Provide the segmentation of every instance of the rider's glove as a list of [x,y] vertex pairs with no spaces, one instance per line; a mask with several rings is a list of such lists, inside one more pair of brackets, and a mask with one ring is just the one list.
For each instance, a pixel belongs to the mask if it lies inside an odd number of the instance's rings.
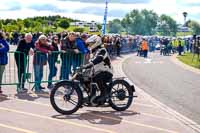
[[82,69],[88,69],[92,67],[93,65],[93,63],[91,62],[87,64],[82,66]]

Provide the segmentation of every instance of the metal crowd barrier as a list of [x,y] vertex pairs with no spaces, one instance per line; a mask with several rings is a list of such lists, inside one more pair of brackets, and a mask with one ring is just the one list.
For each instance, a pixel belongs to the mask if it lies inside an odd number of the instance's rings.
[[[3,74],[2,84],[0,85],[18,85],[18,87],[20,83],[20,79],[19,75],[21,71],[21,83],[24,77],[24,79],[26,83],[32,84],[36,83],[34,73],[34,59],[35,57],[35,61],[39,61],[38,63],[42,62],[43,58],[40,58],[40,55],[46,55],[46,64],[39,64],[43,66],[43,77],[41,83],[56,82],[63,80],[60,76],[61,76],[61,67],[64,61],[65,63],[66,70],[68,67],[69,73],[70,75],[74,69],[84,63],[84,55],[80,53],[78,54],[67,52],[69,53],[55,52],[54,51],[50,53],[52,54],[43,54],[40,52],[33,53],[35,54],[26,56],[24,53],[20,52],[9,52],[8,55],[8,64],[7,64]],[[55,64],[55,68],[56,66],[57,70],[53,76],[52,80],[48,80],[50,72],[50,67],[54,62]],[[54,60],[55,56],[53,56],[57,54],[58,58]],[[61,60],[61,56],[63,57]]]
[[[19,76],[18,78],[20,70],[18,72],[18,68],[20,68],[24,66],[26,66],[27,61],[23,62],[20,60],[25,59],[26,59],[26,55],[24,53],[20,52],[9,52],[8,55],[8,64],[7,64],[3,73],[3,77],[1,86],[2,85],[18,85],[19,83]],[[23,73],[26,73],[26,67],[23,72],[21,69],[22,74]]]
[[[35,79],[33,58],[36,55],[40,56],[41,52],[37,52],[32,55],[25,55],[25,53],[15,51],[15,52],[12,51],[8,53],[8,63],[3,74],[2,84],[0,85],[17,85],[19,86],[21,81],[25,80],[25,82],[30,84],[34,84],[36,83]],[[41,83],[57,82],[63,79],[61,75],[61,74],[66,71],[61,72],[61,68],[63,64],[65,68],[64,70],[69,71],[69,74],[71,74],[73,70],[74,69],[79,66],[86,63],[88,59],[84,59],[89,57],[80,53],[79,54],[71,53],[73,52],[64,53],[60,51],[58,52],[54,51],[50,53],[52,54],[43,54],[47,56],[46,58],[45,56],[46,63],[43,67],[43,75]],[[134,43],[129,44],[126,42],[122,42],[121,45],[121,53],[131,52],[132,51],[136,50],[136,47]],[[49,80],[50,68],[52,64],[54,64],[55,62],[55,66],[57,69],[55,73],[53,76],[52,80]],[[37,56],[35,57],[36,59],[34,60],[44,60]],[[56,59],[52,59],[57,57],[51,55],[56,55],[59,57]],[[116,48],[115,50],[112,52],[116,52]],[[64,64],[62,63],[65,62]],[[21,77],[20,75],[21,72]]]
[[[55,52],[51,52],[51,54],[47,54],[47,57],[45,65],[43,63],[42,58],[40,58],[40,54],[43,54],[40,52],[38,52],[34,54],[36,55],[35,58],[33,54],[33,56],[29,56],[28,61],[27,77],[27,82],[33,84],[31,83],[36,83],[34,73],[34,61],[40,63],[43,67],[43,77],[41,83],[56,82],[57,82],[64,79],[62,79],[60,78],[62,71],[61,73],[61,68],[63,64],[63,62],[66,62],[65,67],[66,70],[68,68],[70,72],[69,74],[71,74],[72,70],[79,66],[83,64],[83,54],[79,53],[80,54],[69,53]],[[56,70],[55,71],[57,72],[54,72],[52,80],[48,80],[49,75],[51,70],[49,68],[54,66],[55,63]],[[56,56],[57,54],[57,58]],[[61,58],[62,57],[64,58]],[[55,59],[56,58],[58,59]]]

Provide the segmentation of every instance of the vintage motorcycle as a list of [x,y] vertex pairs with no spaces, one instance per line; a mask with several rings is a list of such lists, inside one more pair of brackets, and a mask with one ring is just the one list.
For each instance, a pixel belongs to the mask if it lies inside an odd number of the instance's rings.
[[65,115],[69,115],[74,113],[80,108],[84,106],[91,107],[103,107],[108,106],[113,108],[114,110],[119,111],[124,111],[129,108],[132,103],[134,96],[135,89],[134,86],[129,84],[123,77],[121,78],[111,78],[113,79],[106,83],[108,87],[103,89],[107,89],[107,93],[108,94],[103,97],[96,99],[98,98],[100,94],[100,90],[98,84],[93,82],[93,79],[88,72],[92,72],[85,69],[83,69],[79,67],[74,72],[71,80],[66,80],[56,83],[50,94],[50,101],[53,108],[58,112]]

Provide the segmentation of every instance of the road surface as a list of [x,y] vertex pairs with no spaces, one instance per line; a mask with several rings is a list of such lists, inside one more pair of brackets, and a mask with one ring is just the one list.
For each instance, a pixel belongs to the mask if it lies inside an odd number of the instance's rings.
[[130,79],[140,88],[161,102],[165,104],[180,113],[200,124],[200,75],[184,69],[176,64],[171,60],[172,56],[160,56],[159,53],[151,53],[149,59],[145,59],[141,57],[134,56],[126,60],[123,65],[123,70]]

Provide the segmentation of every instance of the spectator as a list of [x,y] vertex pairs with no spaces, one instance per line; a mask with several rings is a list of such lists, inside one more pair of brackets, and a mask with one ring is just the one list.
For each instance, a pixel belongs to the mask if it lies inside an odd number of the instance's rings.
[[120,52],[121,48],[120,38],[118,36],[115,41],[115,43],[117,51],[117,56],[120,56]]
[[182,55],[182,48],[183,50],[182,46],[182,42],[180,38],[178,40],[178,51],[179,55]]
[[[88,36],[87,34],[82,34],[81,37],[77,37],[76,41],[76,45],[78,49],[81,53],[82,54],[84,55],[84,63],[87,63],[89,60],[89,54],[90,52],[86,45],[85,41],[87,40]],[[81,55],[77,55],[79,59],[78,58],[78,62],[77,66],[81,66],[79,65],[83,64],[83,59],[79,56],[83,56]]]
[[171,41],[172,47],[172,52],[173,54],[176,53],[177,46],[176,45],[176,39],[175,38]]
[[193,52],[192,47],[192,42],[193,42],[192,38],[189,38],[189,51],[192,53]]
[[35,83],[35,91],[37,92],[41,92],[42,89],[46,89],[45,88],[41,86],[41,82],[43,77],[43,68],[45,64],[46,66],[47,62],[47,54],[51,54],[51,50],[53,49],[52,46],[48,45],[47,38],[45,35],[40,35],[40,36],[38,40],[35,45],[35,49],[36,49],[34,56],[33,63],[34,67]]
[[105,47],[106,48],[108,53],[109,53],[110,56],[112,56],[112,39],[108,36],[104,37],[104,38],[103,42]]
[[48,55],[48,59],[49,69],[50,72],[48,78],[48,82],[49,80],[47,88],[51,89],[52,87],[53,89],[52,81],[53,77],[55,77],[57,73],[56,61],[57,63],[59,52],[58,54],[59,48],[58,50],[59,39],[57,35],[54,35],[52,38],[52,46],[53,50],[52,48],[52,53]]
[[188,37],[186,40],[185,38],[185,43],[186,51],[189,52],[190,48],[190,43]]
[[19,36],[18,32],[14,32],[13,35],[13,41],[14,45],[18,45],[17,44],[19,40]]
[[144,37],[143,40],[141,44],[142,49],[144,56],[144,58],[147,58],[148,56],[148,44],[146,40],[145,39]]
[[[20,93],[28,92],[26,91],[28,90],[24,88],[24,84],[26,79],[25,76],[27,64],[27,58],[29,54],[33,54],[33,51],[35,47],[34,48],[34,44],[32,40],[32,35],[31,33],[27,33],[25,36],[25,38],[19,41],[15,54],[15,61],[17,65],[18,71],[18,76],[19,84],[17,88],[17,92]],[[30,52],[31,47],[32,49]]]
[[142,49],[141,44],[140,42],[137,46],[137,56],[142,56],[143,53]]
[[6,64],[8,63],[8,58],[7,54],[9,50],[9,46],[5,39],[5,34],[2,32],[0,32],[0,94],[2,94],[3,93],[1,87],[3,77],[3,73],[5,69]]
[[9,33],[6,33],[5,35],[5,39],[10,45],[10,41],[11,42]]
[[63,39],[61,46],[61,52],[62,50],[61,57],[62,62],[61,67],[61,71],[60,80],[67,80],[69,79],[69,75],[71,71],[71,66],[74,65],[75,65],[73,57],[73,55],[79,53],[79,51],[76,46],[75,43],[76,38],[76,34],[73,32],[71,33],[69,33],[69,35]]
[[160,42],[160,55],[164,55],[164,51],[165,47],[164,43],[164,39],[161,39]]

